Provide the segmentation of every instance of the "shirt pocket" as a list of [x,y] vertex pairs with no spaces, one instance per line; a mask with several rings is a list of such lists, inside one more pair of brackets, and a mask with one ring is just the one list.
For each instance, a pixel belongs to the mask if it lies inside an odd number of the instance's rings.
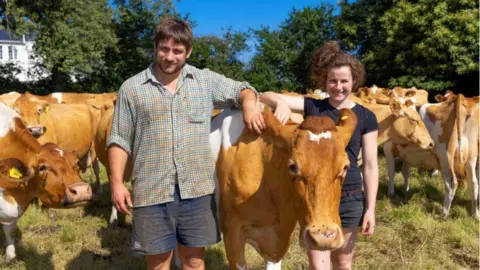
[[211,106],[209,106],[207,97],[206,96],[201,94],[202,93],[194,93],[196,94],[190,96],[188,100],[187,107],[188,111],[187,116],[188,114],[188,121],[191,123],[203,123],[207,121],[210,109]]

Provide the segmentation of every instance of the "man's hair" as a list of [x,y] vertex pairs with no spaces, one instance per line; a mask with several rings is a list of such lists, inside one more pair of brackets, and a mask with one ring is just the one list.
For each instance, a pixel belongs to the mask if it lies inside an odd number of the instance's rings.
[[365,80],[365,70],[363,64],[358,61],[355,57],[340,50],[338,42],[334,41],[329,41],[319,48],[313,53],[311,71],[311,77],[318,88],[325,90],[327,77],[329,69],[344,66],[349,66],[351,71],[354,84],[353,85],[352,91],[356,91],[358,87],[362,86]]
[[172,39],[175,43],[179,43],[185,46],[187,53],[192,47],[193,41],[193,37],[192,30],[188,23],[185,21],[168,17],[166,17],[156,26],[154,38],[154,43],[155,49],[160,41]]

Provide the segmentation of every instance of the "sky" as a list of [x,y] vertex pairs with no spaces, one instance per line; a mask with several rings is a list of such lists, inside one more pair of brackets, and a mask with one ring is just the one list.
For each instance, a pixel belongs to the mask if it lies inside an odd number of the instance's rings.
[[[267,26],[271,29],[277,29],[280,24],[288,18],[288,14],[295,8],[300,10],[308,6],[317,6],[324,2],[336,5],[337,0],[239,0],[183,0],[174,3],[177,9],[182,15],[190,14],[189,18],[197,24],[193,29],[194,36],[214,35],[221,36],[230,25],[234,31],[248,31],[249,28],[258,29],[262,26]],[[251,51],[252,52],[241,55],[240,60],[247,62],[255,52]],[[249,40],[248,43],[253,50],[253,40]]]

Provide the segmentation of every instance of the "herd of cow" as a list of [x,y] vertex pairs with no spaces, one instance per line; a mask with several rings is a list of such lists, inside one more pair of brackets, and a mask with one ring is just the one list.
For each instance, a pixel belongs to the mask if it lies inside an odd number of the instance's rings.
[[[356,116],[348,110],[341,111],[341,121],[336,124],[328,118],[319,117],[303,121],[302,115],[293,115],[288,125],[281,125],[268,108],[264,108],[264,116],[267,128],[261,135],[244,132],[242,113],[236,110],[224,110],[212,119],[210,139],[213,157],[216,162],[216,171],[220,221],[228,260],[232,267],[242,268],[246,266],[244,247],[248,242],[263,256],[269,269],[280,269],[281,259],[287,251],[297,222],[301,226],[300,245],[310,249],[332,250],[343,244],[338,208],[341,190],[341,180],[349,163],[344,149],[356,124]],[[6,262],[15,258],[14,235],[17,220],[25,211],[31,201],[37,197],[46,207],[61,208],[81,206],[92,199],[91,186],[80,178],[80,172],[92,165],[97,182],[97,192],[102,192],[99,174],[99,161],[108,169],[108,157],[105,146],[109,136],[116,94],[54,93],[44,96],[12,92],[0,96],[0,216],[7,242]],[[398,88],[384,89],[374,87],[362,88],[349,98],[374,112],[379,123],[378,145],[383,144],[389,172],[389,194],[393,194],[394,159],[398,156],[403,162],[402,173],[408,191],[408,171],[411,166],[441,171],[445,184],[444,215],[448,214],[459,179],[466,178],[471,192],[473,216],[479,218],[478,196],[479,116],[479,97],[468,98],[448,92],[443,96],[436,96],[438,103],[428,104],[428,93],[424,90]],[[116,212],[113,207],[110,223],[116,222]]]

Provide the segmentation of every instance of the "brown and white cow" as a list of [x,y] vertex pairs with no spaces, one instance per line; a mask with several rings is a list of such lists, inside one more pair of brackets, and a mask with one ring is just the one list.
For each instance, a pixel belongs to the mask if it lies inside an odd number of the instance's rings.
[[32,134],[37,136],[38,140],[41,144],[51,142],[56,144],[63,149],[73,152],[80,160],[81,169],[84,170],[91,164],[93,165],[97,183],[97,192],[101,192],[101,189],[98,164],[94,147],[94,140],[100,116],[100,110],[85,104],[51,104],[45,101],[37,100],[32,100],[25,95],[23,95],[16,100],[14,107]]
[[309,117],[300,125],[283,125],[276,119],[271,111],[266,108],[264,116],[267,127],[260,136],[243,132],[244,126],[241,111],[225,110],[212,121],[212,131],[210,137],[212,152],[216,160],[216,174],[218,181],[220,196],[220,217],[227,257],[232,269],[245,269],[247,263],[244,254],[245,243],[251,244],[268,263],[269,270],[280,267],[278,263],[288,250],[297,220],[301,225],[300,243],[304,248],[323,250],[332,250],[341,246],[344,242],[338,210],[340,199],[341,186],[349,164],[345,149],[357,122],[356,116],[351,110],[345,109],[341,111],[341,120],[338,126],[328,117]]
[[435,147],[429,152],[408,144],[386,144],[384,148],[389,172],[389,194],[394,195],[394,159],[396,155],[403,161],[402,172],[404,179],[404,187],[408,192],[409,167],[419,167],[431,170],[441,170],[445,185],[443,211],[444,215],[448,215],[455,192],[458,184],[458,180],[466,176],[471,191],[472,207],[472,213],[474,217],[479,218],[478,199],[478,169],[477,165],[479,154],[479,97],[466,98],[461,94],[457,96],[450,93],[441,103],[427,104],[421,107],[420,114],[435,143]]
[[[92,195],[90,186],[81,180],[76,162],[79,160],[69,152],[61,150],[57,145],[51,143],[42,145],[31,135],[16,112],[5,104],[0,103],[0,213],[0,222],[3,226],[7,244],[6,253],[6,260],[9,261],[15,257],[14,236],[17,221],[25,211],[31,201],[37,197],[48,207],[57,208],[73,207],[81,205],[90,200]],[[18,185],[11,185],[17,181]]]

